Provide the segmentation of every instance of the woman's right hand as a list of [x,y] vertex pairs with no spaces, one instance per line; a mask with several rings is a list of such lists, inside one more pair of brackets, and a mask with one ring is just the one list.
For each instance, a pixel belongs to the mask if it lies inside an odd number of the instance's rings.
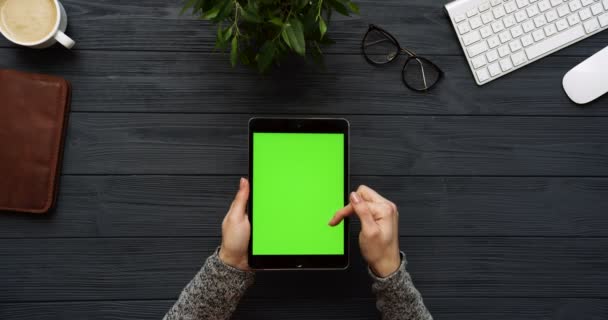
[[383,197],[369,187],[362,185],[356,191],[350,194],[350,204],[338,211],[330,221],[329,225],[334,226],[338,224],[346,217],[356,213],[361,222],[361,231],[359,235],[359,243],[362,254],[365,259],[374,273],[380,277],[387,277],[396,271],[401,266],[401,260],[399,247],[398,224],[398,211],[396,205]]

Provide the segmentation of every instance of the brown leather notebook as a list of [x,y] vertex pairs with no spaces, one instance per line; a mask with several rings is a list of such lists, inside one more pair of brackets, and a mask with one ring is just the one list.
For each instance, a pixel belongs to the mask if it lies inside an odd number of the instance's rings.
[[71,92],[69,83],[64,79],[52,76],[26,73],[10,70],[0,70],[0,210],[35,213],[46,213],[54,206],[57,190],[63,147],[69,109]]

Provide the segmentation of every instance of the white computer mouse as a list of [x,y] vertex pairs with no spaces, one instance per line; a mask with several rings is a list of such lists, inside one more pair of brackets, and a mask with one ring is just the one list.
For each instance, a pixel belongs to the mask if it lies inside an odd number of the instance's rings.
[[563,78],[563,86],[566,93],[572,101],[578,104],[583,104],[588,103],[600,97],[608,91],[608,46],[581,63],[569,71]]

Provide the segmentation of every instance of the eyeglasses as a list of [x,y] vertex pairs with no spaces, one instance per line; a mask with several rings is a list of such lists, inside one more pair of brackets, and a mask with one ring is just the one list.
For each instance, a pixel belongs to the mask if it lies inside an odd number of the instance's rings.
[[395,61],[397,57],[404,53],[408,55],[402,70],[402,79],[405,85],[412,90],[421,92],[427,91],[437,84],[442,77],[443,73],[440,68],[429,60],[425,58],[418,56],[410,50],[402,47],[393,36],[378,26],[371,24],[362,41],[362,50],[365,57],[368,62],[374,65],[383,65]]

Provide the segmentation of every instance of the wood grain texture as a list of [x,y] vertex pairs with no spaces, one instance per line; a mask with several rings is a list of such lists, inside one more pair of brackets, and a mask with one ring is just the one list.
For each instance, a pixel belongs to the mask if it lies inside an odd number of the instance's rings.
[[[554,117],[502,117],[366,116],[347,117],[351,124],[351,175],[515,175],[608,176],[608,137],[605,133],[608,126],[608,118]],[[90,114],[76,113],[71,115],[64,159],[63,173],[71,174],[248,174],[247,123],[250,115],[130,114],[126,113],[108,114]]]
[[[219,238],[87,238],[83,239],[0,239],[0,256],[4,262],[0,266],[0,300],[4,302],[50,301],[174,299],[203,263],[203,258],[209,255],[219,243]],[[407,253],[409,268],[417,286],[425,297],[529,297],[608,298],[604,289],[608,284],[608,258],[605,254],[608,238],[566,238],[402,237],[401,248]],[[334,297],[353,298],[371,298],[370,281],[358,251],[353,250],[350,268],[346,271],[280,272],[258,273],[255,286],[248,292],[250,297],[280,297],[286,300],[297,297],[329,300]]]
[[338,114],[471,115],[568,115],[579,116],[608,115],[608,95],[582,108],[569,100],[563,91],[561,81],[567,71],[583,59],[576,57],[550,57],[482,87],[477,87],[464,57],[428,56],[445,71],[445,78],[427,95],[408,90],[402,83],[400,74],[403,60],[384,67],[372,67],[360,56],[327,56],[325,71],[300,62],[285,63],[279,71],[263,76],[247,68],[230,69],[226,57],[211,53],[123,52],[86,51],[70,52],[62,50],[41,51],[0,49],[0,67],[62,75],[74,85],[72,111],[113,112],[220,113],[291,114],[298,113],[322,115]]
[[[427,298],[425,302],[436,319],[471,320],[485,320],[489,319],[500,320],[569,320],[573,319],[584,320],[603,319],[608,312],[608,300],[604,299],[498,298]],[[173,300],[156,300],[152,301],[103,301],[81,302],[19,303],[0,304],[0,319],[27,320],[33,319],[42,320],[69,319],[106,320],[138,320],[161,319],[173,303]],[[351,299],[333,298],[330,302],[320,299],[264,299],[246,298],[240,304],[233,317],[235,319],[287,319],[302,320],[306,319],[357,320],[369,320],[378,318],[378,313],[375,308],[375,300],[367,298],[359,299]]]
[[[178,15],[183,1],[177,0],[166,1],[158,0],[139,1],[135,3],[116,0],[89,1],[73,0],[63,0],[69,17],[69,27],[68,32],[77,42],[76,50],[144,50],[181,51],[212,51],[214,47],[216,28],[187,14],[183,16]],[[362,0],[357,2],[361,8],[362,16],[344,17],[335,14],[329,29],[331,37],[337,41],[336,45],[325,48],[328,53],[345,54],[355,54],[359,52],[361,39],[370,23],[379,24],[395,35],[402,45],[422,54],[462,55],[455,33],[442,7],[449,1],[441,0],[385,1]],[[605,46],[608,39],[608,33],[604,32],[570,48],[557,53],[559,55],[571,55],[588,56]],[[13,46],[2,38],[0,46],[5,47]]]
[[[355,177],[351,178],[353,188],[361,184],[369,185],[400,206],[400,234],[410,236],[561,236],[584,237],[595,236],[608,237],[608,204],[604,200],[608,195],[608,178],[478,177]],[[1,213],[0,238],[109,237],[181,237],[220,236],[220,225],[238,183],[238,176],[63,176],[57,208],[50,216]],[[353,218],[353,237],[358,233],[359,221]]]

